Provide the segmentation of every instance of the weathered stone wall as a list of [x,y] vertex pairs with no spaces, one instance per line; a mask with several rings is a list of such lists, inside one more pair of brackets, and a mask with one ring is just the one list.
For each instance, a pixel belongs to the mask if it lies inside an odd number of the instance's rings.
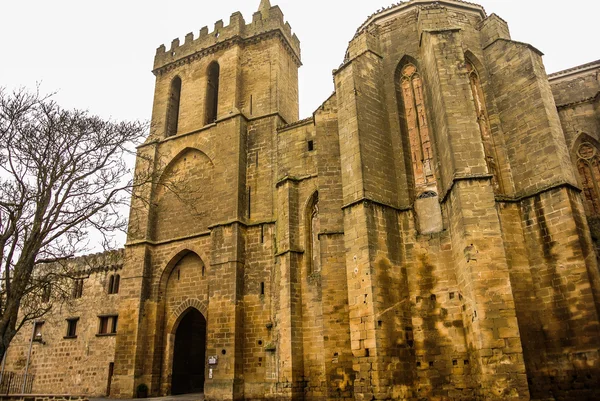
[[[512,41],[506,22],[476,5],[456,0],[402,2],[370,16],[351,41],[343,64],[334,72],[335,92],[307,119],[298,121],[298,88],[299,44],[279,10],[263,0],[251,24],[234,12],[227,27],[218,21],[212,34],[203,28],[198,39],[189,34],[182,45],[174,41],[169,51],[159,47],[155,61],[156,86],[151,137],[139,150],[137,170],[152,169],[161,180],[137,189],[139,197],[133,199],[119,295],[119,329],[114,346],[93,362],[103,367],[114,354],[115,374],[110,396],[131,398],[139,384],[147,384],[151,396],[172,393],[177,330],[189,311],[196,309],[206,321],[205,399],[508,400],[598,398],[600,367],[600,276],[594,249],[594,222],[578,170],[576,149],[583,141],[598,143],[598,69],[592,64],[547,78],[539,51],[529,45]],[[217,121],[206,124],[209,64],[220,63]],[[182,79],[177,133],[165,135],[173,78]],[[434,179],[423,193],[414,167],[428,158]],[[409,64],[418,77],[419,89],[406,96],[402,70]],[[90,394],[102,385],[99,373],[90,380]],[[474,68],[481,93],[472,90]],[[74,354],[88,352],[78,342]],[[89,313],[98,313],[95,303]]]
[[11,401],[87,401],[88,397],[83,396],[63,395],[55,395],[53,394],[49,395],[39,394],[34,395],[0,395],[0,400]]
[[[597,254],[600,262],[600,211],[589,206],[593,198],[600,199],[600,189],[594,190],[592,182],[584,177],[578,166],[581,160],[581,154],[580,149],[582,145],[589,144],[596,149],[596,154],[600,153],[600,61],[590,63],[549,75],[550,84],[554,95],[567,145],[570,152],[571,159],[577,173],[578,186],[584,190],[585,208],[588,222],[595,245]],[[600,177],[600,173],[596,176]]]
[[[96,396],[105,396],[108,392],[110,364],[114,363],[116,334],[100,334],[99,316],[115,316],[119,314],[120,298],[119,294],[109,294],[108,288],[111,275],[122,275],[122,250],[75,259],[71,264],[73,272],[81,272],[77,276],[83,278],[83,289],[81,298],[71,299],[63,303],[54,303],[52,311],[37,322],[43,322],[41,341],[34,341],[32,345],[30,364],[28,373],[35,375],[32,394],[64,394]],[[24,374],[32,333],[32,324],[26,324],[19,332],[7,350],[5,370]],[[67,337],[67,319],[78,319],[76,337]],[[69,291],[69,283],[60,287]],[[117,322],[117,334],[122,326]]]

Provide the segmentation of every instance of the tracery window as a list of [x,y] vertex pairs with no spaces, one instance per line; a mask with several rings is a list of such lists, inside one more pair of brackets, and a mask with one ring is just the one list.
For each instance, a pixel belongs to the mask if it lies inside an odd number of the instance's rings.
[[495,149],[491,133],[485,99],[479,75],[473,64],[467,60],[466,65],[469,75],[469,79],[476,110],[478,123],[480,129],[488,170],[492,176],[492,184],[496,192],[501,190],[497,162],[495,156]]
[[582,142],[577,150],[577,155],[578,159],[577,164],[578,171],[580,176],[588,212],[593,215],[600,216],[600,157],[598,148],[588,142]]
[[430,138],[430,130],[428,124],[424,102],[423,87],[423,83],[415,65],[408,63],[401,69],[401,84],[402,98],[411,151],[411,158],[413,169],[415,187],[418,197],[422,192],[431,191],[437,192],[432,146]]

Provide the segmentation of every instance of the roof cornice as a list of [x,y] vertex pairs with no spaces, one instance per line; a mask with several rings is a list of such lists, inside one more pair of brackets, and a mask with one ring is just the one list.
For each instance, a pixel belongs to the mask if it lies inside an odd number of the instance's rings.
[[557,81],[565,78],[584,73],[597,69],[600,69],[600,59],[592,62],[581,65],[564,70],[553,73],[548,75],[549,81]]
[[402,14],[411,10],[419,6],[436,4],[474,12],[480,15],[482,19],[488,18],[483,6],[461,0],[439,0],[435,1],[431,0],[412,0],[407,2],[401,2],[386,8],[381,9],[367,18],[367,20],[357,29],[357,33],[363,30],[368,26],[375,22],[397,14]]

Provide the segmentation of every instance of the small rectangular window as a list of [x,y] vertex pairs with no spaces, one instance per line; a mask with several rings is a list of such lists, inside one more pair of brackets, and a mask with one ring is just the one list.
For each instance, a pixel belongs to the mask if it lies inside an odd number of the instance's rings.
[[314,149],[314,142],[311,140],[309,140],[308,143],[308,151],[313,151]]
[[34,331],[33,341],[42,342],[42,337],[43,339],[42,333],[42,329],[44,322],[35,322]]
[[99,316],[98,335],[105,335],[116,334],[117,330],[118,315],[112,315],[110,316]]
[[66,336],[63,338],[76,338],[77,336],[77,325],[79,318],[69,318],[71,319],[67,319],[67,329]]

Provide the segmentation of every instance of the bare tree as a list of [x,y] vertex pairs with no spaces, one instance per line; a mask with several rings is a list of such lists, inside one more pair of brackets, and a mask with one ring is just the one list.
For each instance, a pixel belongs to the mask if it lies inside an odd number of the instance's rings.
[[[46,298],[52,284],[65,282],[64,278],[70,276],[69,263],[60,263],[88,248],[90,230],[104,235],[104,241],[108,246],[113,232],[126,229],[126,219],[121,216],[119,209],[127,205],[134,185],[133,175],[125,157],[146,134],[147,124],[140,122],[116,122],[100,118],[85,111],[63,109],[49,96],[21,89],[10,93],[0,87],[0,258],[1,264],[0,303],[0,360],[17,331],[29,320],[37,319],[48,312],[52,305]],[[136,186],[147,181],[142,177],[135,177]]]

